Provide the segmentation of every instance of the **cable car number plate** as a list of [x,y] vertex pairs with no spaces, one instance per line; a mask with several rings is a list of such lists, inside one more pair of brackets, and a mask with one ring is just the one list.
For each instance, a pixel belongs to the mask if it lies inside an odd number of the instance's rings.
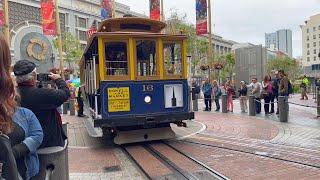
[[129,87],[123,87],[119,88],[108,88],[108,111],[111,112],[126,112],[130,111],[130,92]]

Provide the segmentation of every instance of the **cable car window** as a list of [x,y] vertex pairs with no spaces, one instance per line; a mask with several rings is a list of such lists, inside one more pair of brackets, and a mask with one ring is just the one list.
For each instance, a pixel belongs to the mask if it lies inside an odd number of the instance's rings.
[[180,43],[171,42],[169,43],[164,43],[164,55],[165,71],[167,75],[181,75],[182,73],[182,47]]
[[105,53],[106,61],[105,59],[106,65],[106,72],[108,76],[127,76],[128,74],[128,67],[127,48],[127,43],[125,42],[106,42],[105,45]]
[[137,68],[137,72],[138,76],[156,76],[157,74],[157,66],[156,47],[156,41],[152,40],[137,40],[136,43],[136,48]]

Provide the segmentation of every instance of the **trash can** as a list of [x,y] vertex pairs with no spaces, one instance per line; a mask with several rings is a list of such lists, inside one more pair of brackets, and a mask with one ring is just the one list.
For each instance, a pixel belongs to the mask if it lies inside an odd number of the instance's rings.
[[38,153],[40,164],[40,170],[39,174],[35,177],[32,179],[37,180],[68,180],[69,178],[68,156],[68,142],[66,139],[64,147],[51,147],[47,148],[39,149],[37,153]]

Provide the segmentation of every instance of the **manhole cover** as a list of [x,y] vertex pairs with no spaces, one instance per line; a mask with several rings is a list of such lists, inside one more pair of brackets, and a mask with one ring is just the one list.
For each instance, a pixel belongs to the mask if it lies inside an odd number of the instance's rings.
[[104,170],[106,172],[112,172],[121,171],[121,170],[120,166],[111,166],[109,167],[105,167]]

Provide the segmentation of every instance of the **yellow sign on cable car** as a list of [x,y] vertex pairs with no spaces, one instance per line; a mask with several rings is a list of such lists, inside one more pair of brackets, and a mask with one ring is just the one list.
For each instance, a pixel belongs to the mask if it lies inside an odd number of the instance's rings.
[[108,88],[108,111],[111,112],[126,112],[130,111],[130,92],[129,87],[124,87],[120,88]]

